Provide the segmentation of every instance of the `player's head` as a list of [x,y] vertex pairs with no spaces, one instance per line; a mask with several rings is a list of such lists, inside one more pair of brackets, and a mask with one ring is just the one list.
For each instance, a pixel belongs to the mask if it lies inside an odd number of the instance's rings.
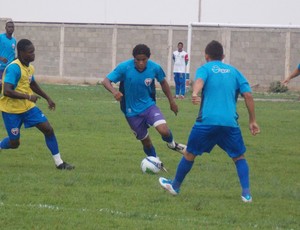
[[179,42],[177,46],[179,52],[181,52],[183,49],[183,43],[181,42]]
[[133,55],[136,68],[140,71],[143,71],[145,68],[147,64],[148,59],[149,59],[151,54],[150,49],[147,45],[141,44],[139,44],[134,47],[132,54]]
[[23,64],[27,64],[27,66],[30,62],[34,61],[35,57],[35,49],[32,42],[30,40],[26,39],[21,39],[17,44],[17,48],[18,58]]
[[136,55],[144,54],[147,58],[150,58],[151,52],[150,53],[150,49],[147,45],[143,44],[139,44],[135,46],[132,53],[133,57],[136,57]]
[[13,34],[14,30],[14,22],[12,20],[8,20],[5,25],[6,34],[9,36],[11,36]]
[[217,41],[214,40],[209,43],[208,44],[205,49],[205,54],[206,60],[223,60],[224,57],[223,48],[222,44]]

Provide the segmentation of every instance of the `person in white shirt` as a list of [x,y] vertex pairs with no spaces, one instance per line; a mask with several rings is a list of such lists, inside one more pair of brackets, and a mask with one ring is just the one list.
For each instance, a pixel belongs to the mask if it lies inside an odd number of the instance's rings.
[[181,42],[179,42],[177,46],[178,50],[174,51],[173,54],[174,67],[173,69],[175,85],[175,97],[177,98],[184,99],[185,95],[186,79],[186,65],[188,64],[188,60],[189,61],[187,52],[183,50],[183,43]]

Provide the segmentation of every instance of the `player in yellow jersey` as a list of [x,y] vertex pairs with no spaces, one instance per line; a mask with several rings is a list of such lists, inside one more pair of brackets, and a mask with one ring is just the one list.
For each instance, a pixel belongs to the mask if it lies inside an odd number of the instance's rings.
[[4,138],[0,143],[0,149],[15,149],[19,147],[20,143],[20,129],[23,123],[25,128],[36,127],[44,134],[47,147],[48,147],[51,152],[57,169],[63,169],[70,170],[75,168],[62,160],[60,154],[57,141],[52,127],[43,113],[34,103],[41,97],[47,100],[49,109],[54,111],[55,107],[55,104],[52,100],[40,87],[34,78],[34,67],[29,63],[35,60],[35,49],[31,41],[26,39],[21,39],[17,44],[17,48],[18,58],[9,65],[7,67],[4,72],[2,83],[3,87],[2,92],[3,95],[0,99],[0,110],[2,111],[2,115],[8,135],[8,137]]

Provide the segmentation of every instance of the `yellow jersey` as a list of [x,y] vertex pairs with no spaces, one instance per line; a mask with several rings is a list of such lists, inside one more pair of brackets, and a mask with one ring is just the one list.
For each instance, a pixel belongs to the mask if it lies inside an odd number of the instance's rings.
[[[30,95],[34,94],[30,86],[31,81],[35,81],[33,76],[34,72],[34,68],[32,65],[26,66],[21,63],[19,59],[16,60],[9,64],[5,70],[3,74],[2,85],[2,94],[3,92],[4,84],[7,83],[14,85],[14,90],[20,93]],[[0,110],[4,112],[10,113],[17,114],[23,113],[29,110],[35,106],[35,103],[26,99],[21,99],[13,98],[6,96],[2,95],[0,99]]]

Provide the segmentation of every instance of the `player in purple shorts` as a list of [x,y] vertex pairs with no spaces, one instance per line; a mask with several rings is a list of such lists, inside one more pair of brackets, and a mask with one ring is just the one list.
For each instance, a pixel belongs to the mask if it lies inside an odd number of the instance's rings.
[[249,168],[244,154],[246,150],[238,122],[238,115],[236,109],[238,94],[242,95],[245,101],[249,116],[249,128],[252,135],[256,135],[261,131],[256,121],[255,114],[254,103],[249,84],[245,77],[234,67],[222,62],[224,56],[223,51],[223,47],[218,41],[212,41],[207,46],[205,50],[205,58],[207,62],[197,70],[193,85],[192,100],[193,104],[200,104],[200,109],[195,123],[190,133],[186,150],[177,168],[176,176],[172,181],[162,177],[158,179],[161,186],[173,195],[177,195],[184,179],[191,169],[195,158],[201,155],[205,152],[209,152],[217,145],[226,152],[235,164],[240,183],[242,189],[241,196],[243,202],[252,202],[252,197],[250,192],[249,173]]
[[[128,60],[121,63],[102,81],[103,86],[110,92],[113,94],[115,99],[120,102],[121,109],[125,116],[130,127],[138,140],[140,140],[143,146],[144,153],[148,156],[158,157],[148,132],[148,128],[153,125],[162,137],[163,141],[167,142],[167,146],[171,149],[182,153],[185,146],[174,141],[172,133],[168,127],[165,119],[159,108],[156,106],[155,93],[156,95],[155,83],[155,79],[160,83],[162,90],[168,99],[170,105],[170,109],[177,115],[178,111],[178,107],[173,98],[168,83],[165,78],[165,74],[160,65],[150,60],[150,51],[149,47],[143,44],[138,44],[133,50],[133,59]],[[120,82],[119,90],[115,89],[112,84],[112,82],[116,83]]]

